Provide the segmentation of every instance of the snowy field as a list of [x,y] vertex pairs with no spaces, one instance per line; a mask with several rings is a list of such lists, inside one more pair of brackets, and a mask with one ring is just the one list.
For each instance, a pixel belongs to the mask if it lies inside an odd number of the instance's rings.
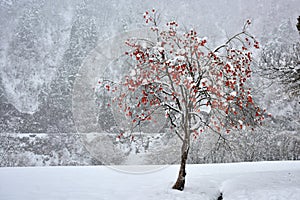
[[[0,200],[121,200],[145,200],[149,199],[156,200],[179,200],[183,199],[196,200],[211,200],[216,199],[222,191],[224,200],[257,200],[261,199],[268,200],[300,200],[300,161],[284,161],[282,162],[270,162],[248,163],[191,165],[188,165],[188,173],[186,187],[183,192],[177,191],[170,189],[176,178],[179,166],[125,166],[116,168],[104,166],[88,167],[46,167],[24,168],[0,168]],[[139,171],[144,171],[147,168],[148,173],[139,173]],[[149,172],[153,167],[154,171]]]

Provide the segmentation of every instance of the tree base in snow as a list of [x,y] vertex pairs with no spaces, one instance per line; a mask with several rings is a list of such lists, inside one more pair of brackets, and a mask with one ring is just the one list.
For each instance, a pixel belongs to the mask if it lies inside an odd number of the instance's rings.
[[174,185],[173,185],[172,189],[176,189],[182,191],[184,190],[185,181],[184,177],[183,179],[178,179]]
[[221,192],[219,196],[217,199],[218,200],[223,200],[223,194]]

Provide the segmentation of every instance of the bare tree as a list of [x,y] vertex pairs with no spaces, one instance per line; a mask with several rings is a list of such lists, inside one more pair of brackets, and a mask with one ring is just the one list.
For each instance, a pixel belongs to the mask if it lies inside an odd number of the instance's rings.
[[[259,63],[259,66],[261,73],[264,77],[274,81],[279,82],[284,86],[284,91],[290,95],[295,96],[299,96],[300,88],[300,44],[298,35],[293,35],[289,37],[285,36],[288,34],[291,34],[291,32],[296,32],[292,29],[292,25],[288,22],[283,24],[279,27],[277,32],[275,38],[273,38],[263,47],[261,55],[261,59]],[[300,24],[298,23],[297,27],[300,28],[299,26]],[[296,41],[298,42],[293,42],[293,40]],[[300,17],[297,19],[300,20]]]

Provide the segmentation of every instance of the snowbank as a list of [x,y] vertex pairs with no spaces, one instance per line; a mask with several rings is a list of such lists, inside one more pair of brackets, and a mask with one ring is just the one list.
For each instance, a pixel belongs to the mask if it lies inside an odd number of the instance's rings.
[[300,161],[283,161],[281,162],[238,163],[230,164],[220,164],[188,165],[187,173],[188,172],[186,188],[183,192],[177,191],[170,189],[176,178],[179,166],[175,165],[169,166],[161,166],[161,170],[157,170],[158,166],[144,166],[148,169],[154,168],[155,170],[151,173],[128,173],[143,167],[141,166],[111,166],[77,167],[46,167],[24,168],[0,168],[0,200],[50,200],[54,199],[91,200],[112,200],[127,199],[132,200],[137,199],[169,200],[180,199],[199,200],[197,199],[208,200],[216,199],[222,191],[224,200],[250,199],[300,200]]

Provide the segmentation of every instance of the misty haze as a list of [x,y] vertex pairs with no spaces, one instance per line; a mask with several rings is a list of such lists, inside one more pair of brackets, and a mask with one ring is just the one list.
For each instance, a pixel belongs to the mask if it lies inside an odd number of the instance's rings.
[[[21,167],[35,167],[40,172],[42,166],[54,170],[49,166],[100,166],[97,173],[94,168],[78,168],[78,174],[87,172],[96,174],[94,179],[85,179],[79,175],[74,175],[88,185],[98,184],[94,180],[103,173],[108,180],[126,179],[125,185],[139,186],[139,182],[148,178],[120,177],[102,166],[130,174],[142,174],[153,173],[144,187],[148,199],[198,199],[238,199],[239,193],[241,198],[266,199],[290,199],[299,199],[300,168],[300,2],[296,0],[255,0],[251,1],[237,0],[186,1],[86,0],[45,1],[41,0],[0,0],[0,174],[9,173],[0,182],[0,199],[20,199],[22,192],[13,196],[11,188],[18,179],[4,187],[12,170]],[[50,199],[118,199],[123,197],[110,194],[111,183],[104,184],[102,194],[86,196],[83,190],[80,196],[54,194]],[[258,180],[260,168],[267,182],[254,183],[245,194],[239,184],[244,181]],[[38,196],[27,195],[24,199],[45,199],[42,195],[58,188],[44,185]],[[50,172],[55,176],[73,177],[73,171],[61,168]],[[123,190],[114,189],[129,199],[135,199],[129,192],[132,188],[127,187]],[[28,168],[23,177],[31,177],[35,168]],[[188,193],[176,193],[168,189],[184,190],[184,184]],[[233,169],[237,169],[235,179],[228,179]],[[156,195],[149,195],[160,187],[165,187]],[[97,192],[97,188],[90,187],[87,193]],[[187,164],[187,181],[185,184],[185,164]],[[70,182],[65,180],[64,184],[64,192]],[[272,174],[281,174],[273,181]],[[135,198],[142,197],[143,192],[139,192]],[[33,184],[25,190],[34,190]],[[218,177],[214,175],[219,172],[225,173]],[[36,176],[37,184],[43,180]],[[257,162],[252,168],[249,162]],[[161,183],[155,180],[163,177]],[[15,186],[22,188],[22,182]],[[208,170],[207,175],[200,170]],[[197,186],[198,179],[203,181]],[[61,170],[67,170],[66,176]]]

